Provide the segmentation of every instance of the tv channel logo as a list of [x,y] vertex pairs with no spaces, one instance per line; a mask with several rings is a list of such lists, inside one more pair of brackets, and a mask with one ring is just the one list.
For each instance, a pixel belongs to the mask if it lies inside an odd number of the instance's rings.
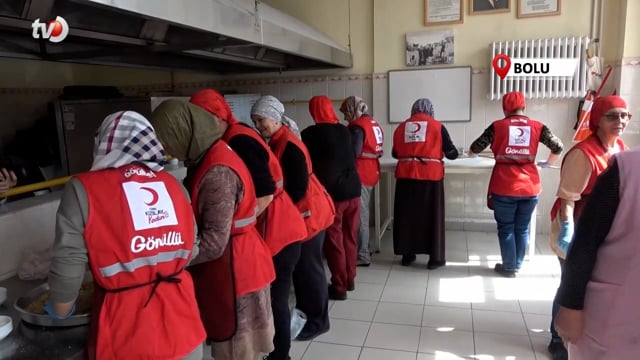
[[41,39],[39,38],[47,39],[51,42],[55,43],[59,43],[63,41],[68,35],[69,31],[69,27],[67,23],[63,17],[57,16],[55,20],[53,20],[48,23],[42,23],[39,18],[35,20],[32,24],[32,35],[34,39]]
[[579,58],[573,58],[554,59],[546,58],[512,58],[505,54],[498,54],[493,58],[492,65],[496,73],[502,80],[506,77],[573,77],[579,65]]

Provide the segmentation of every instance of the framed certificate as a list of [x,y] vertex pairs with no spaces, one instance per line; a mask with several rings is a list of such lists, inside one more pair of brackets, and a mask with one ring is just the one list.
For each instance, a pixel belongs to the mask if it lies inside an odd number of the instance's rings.
[[425,26],[431,26],[451,24],[460,24],[464,22],[463,13],[463,0],[425,0]]
[[517,18],[524,18],[544,16],[559,15],[561,14],[561,0],[517,0]]

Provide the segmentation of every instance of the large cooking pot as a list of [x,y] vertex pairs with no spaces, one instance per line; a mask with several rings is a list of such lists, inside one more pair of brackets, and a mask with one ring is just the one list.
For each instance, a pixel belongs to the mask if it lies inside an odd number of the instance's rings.
[[50,290],[49,285],[45,283],[31,290],[16,300],[14,307],[20,314],[22,320],[30,324],[49,327],[68,327],[86,325],[90,322],[90,314],[79,314],[73,315],[66,319],[61,320],[52,318],[46,314],[39,314],[31,312],[27,310],[28,306],[38,299],[42,295],[46,293]]

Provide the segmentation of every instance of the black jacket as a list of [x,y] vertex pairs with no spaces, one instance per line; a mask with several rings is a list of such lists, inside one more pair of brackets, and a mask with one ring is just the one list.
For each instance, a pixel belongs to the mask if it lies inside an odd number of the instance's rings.
[[321,123],[309,127],[302,131],[301,136],[309,151],[312,162],[313,170],[319,180],[323,184],[333,200],[337,202],[349,200],[360,197],[361,183],[356,168],[351,138],[348,128],[340,124]]

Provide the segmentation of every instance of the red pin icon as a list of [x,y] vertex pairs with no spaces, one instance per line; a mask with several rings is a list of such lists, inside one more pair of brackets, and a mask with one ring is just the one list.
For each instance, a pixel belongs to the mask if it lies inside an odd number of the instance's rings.
[[[508,73],[511,65],[511,61],[509,56],[505,54],[497,54],[493,59],[492,64],[495,71],[500,77],[503,80]],[[500,68],[499,63],[500,60],[504,60],[505,64],[505,66]]]

